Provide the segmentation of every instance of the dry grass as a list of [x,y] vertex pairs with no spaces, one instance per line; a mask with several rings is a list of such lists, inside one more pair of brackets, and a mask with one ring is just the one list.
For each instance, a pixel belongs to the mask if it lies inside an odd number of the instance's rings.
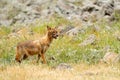
[[119,80],[120,78],[120,67],[115,65],[109,65],[101,64],[103,65],[99,64],[95,65],[77,64],[75,64],[73,65],[72,63],[73,69],[69,70],[63,70],[53,69],[47,66],[48,65],[43,65],[39,64],[39,65],[28,64],[14,65],[16,64],[3,67],[0,67],[0,80]]

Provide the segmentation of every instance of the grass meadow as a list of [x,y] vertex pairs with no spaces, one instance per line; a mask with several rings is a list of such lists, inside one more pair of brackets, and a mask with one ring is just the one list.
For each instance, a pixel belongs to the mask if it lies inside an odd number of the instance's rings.
[[[0,80],[49,80],[99,80],[119,80],[120,78],[120,68],[119,63],[117,64],[105,64],[99,63],[100,59],[102,59],[102,58],[106,52],[105,48],[110,45],[110,51],[119,54],[120,52],[120,41],[116,38],[120,33],[120,21],[109,23],[105,22],[104,20],[91,26],[84,30],[84,32],[79,34],[72,37],[67,35],[61,36],[57,39],[53,41],[50,47],[46,53],[47,64],[45,65],[40,62],[38,64],[36,63],[37,57],[38,56],[33,56],[28,58],[28,59],[23,61],[21,65],[15,62],[15,51],[17,43],[23,41],[32,39],[36,39],[44,35],[46,31],[46,26],[48,25],[52,27],[60,26],[65,27],[68,25],[71,25],[79,27],[85,27],[81,25],[83,24],[82,23],[78,23],[74,21],[69,21],[65,19],[61,18],[59,19],[53,19],[49,22],[44,22],[38,21],[37,20],[35,24],[28,25],[28,27],[21,27],[23,25],[19,25],[20,27],[13,27],[15,26],[7,27],[0,27]],[[95,44],[91,44],[84,46],[79,46],[80,42],[81,44],[90,34],[94,34],[96,35],[96,39],[94,43]],[[61,70],[53,69],[52,67],[56,66],[61,63],[66,63],[70,64],[73,68],[72,70]],[[19,31],[19,35],[13,34],[14,29],[16,30],[21,30],[21,32]],[[94,25],[100,26],[98,30],[94,31]],[[33,33],[31,36],[29,32],[27,31],[31,30]],[[49,59],[53,56],[55,60],[53,60]]]

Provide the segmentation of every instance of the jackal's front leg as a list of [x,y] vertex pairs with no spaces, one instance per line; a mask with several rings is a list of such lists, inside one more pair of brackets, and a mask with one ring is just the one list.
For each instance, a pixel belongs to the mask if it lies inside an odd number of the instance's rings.
[[41,55],[43,62],[43,64],[46,64],[45,55],[43,52]]
[[38,56],[37,63],[38,63],[41,56],[39,53]]

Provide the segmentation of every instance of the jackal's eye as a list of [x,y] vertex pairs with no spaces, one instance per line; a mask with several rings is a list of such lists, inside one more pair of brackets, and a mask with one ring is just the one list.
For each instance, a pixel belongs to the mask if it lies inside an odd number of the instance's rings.
[[53,32],[52,34],[54,35],[57,34]]
[[57,34],[57,31],[54,31],[53,34]]

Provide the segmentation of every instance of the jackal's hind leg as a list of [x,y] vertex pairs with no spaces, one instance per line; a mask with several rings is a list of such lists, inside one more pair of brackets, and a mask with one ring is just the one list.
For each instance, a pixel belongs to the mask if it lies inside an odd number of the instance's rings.
[[41,56],[39,53],[38,56],[37,63],[38,63]]

